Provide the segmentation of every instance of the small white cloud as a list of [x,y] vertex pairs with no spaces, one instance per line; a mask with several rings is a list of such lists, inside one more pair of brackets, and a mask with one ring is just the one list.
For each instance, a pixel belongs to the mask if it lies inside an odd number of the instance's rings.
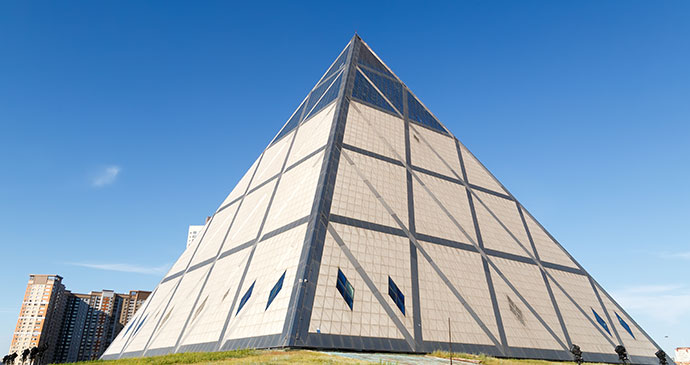
[[667,284],[663,285],[643,285],[632,287],[625,288],[624,290],[620,291],[621,293],[636,294],[652,294],[668,292],[673,292],[683,288],[683,285],[675,284]]
[[627,288],[614,292],[613,295],[620,303],[622,307],[635,312],[643,314],[655,319],[663,321],[670,324],[676,323],[681,317],[690,316],[690,289],[684,285],[676,284],[670,284],[668,285],[652,285],[632,287]]
[[155,267],[144,266],[140,266],[128,264],[112,263],[71,263],[72,265],[84,267],[101,270],[143,274],[156,275],[162,275],[166,273],[170,265],[163,265]]
[[688,252],[664,252],[659,254],[659,257],[664,258],[662,259],[690,260],[690,251],[686,251]]
[[121,171],[121,168],[118,166],[107,166],[97,173],[91,180],[91,185],[94,187],[102,187],[114,183],[116,179]]

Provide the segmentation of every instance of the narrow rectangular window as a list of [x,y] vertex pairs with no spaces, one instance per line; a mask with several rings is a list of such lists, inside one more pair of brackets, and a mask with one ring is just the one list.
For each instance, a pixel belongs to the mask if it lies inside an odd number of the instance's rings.
[[388,292],[390,296],[396,305],[401,311],[404,316],[405,314],[405,299],[403,293],[399,289],[389,275],[388,280],[389,288]]
[[249,299],[251,296],[256,280],[255,280],[247,291],[242,298],[238,307],[236,314],[240,313],[239,312]]
[[282,288],[284,279],[285,278],[286,270],[272,289],[269,295],[268,301],[266,306],[266,310],[267,309],[275,298]]
[[353,310],[354,293],[354,289],[343,273],[339,268],[338,270],[338,274],[337,278],[336,287],[351,310]]
[[631,329],[627,323],[623,320],[617,312],[613,312],[615,313],[618,320],[622,327],[634,338],[635,338],[634,334],[633,334]]
[[596,312],[593,308],[591,308],[596,320],[606,331],[610,336],[611,334],[611,333],[607,324]]
[[145,321],[148,315],[146,315],[139,323],[136,328],[133,334],[136,334],[139,330]]

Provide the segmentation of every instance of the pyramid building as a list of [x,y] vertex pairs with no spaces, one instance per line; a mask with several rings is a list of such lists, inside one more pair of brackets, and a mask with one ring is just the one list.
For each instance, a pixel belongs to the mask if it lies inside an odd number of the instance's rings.
[[586,361],[619,362],[614,347],[623,345],[633,363],[658,363],[654,355],[660,348],[515,198],[422,103],[356,34],[195,238],[158,285],[153,293],[104,354],[103,359],[146,356],[193,351],[218,351],[242,348],[306,348],[419,353],[448,349],[450,340],[453,351],[508,357],[571,360],[570,346],[579,345]]

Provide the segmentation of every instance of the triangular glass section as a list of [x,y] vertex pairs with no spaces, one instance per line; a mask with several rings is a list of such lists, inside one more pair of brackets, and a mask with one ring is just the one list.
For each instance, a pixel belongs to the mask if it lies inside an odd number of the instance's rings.
[[360,48],[359,54],[358,63],[365,66],[380,72],[395,77],[382,62],[371,52],[367,46],[364,46]]
[[342,81],[342,72],[336,79],[325,93],[318,102],[317,104],[309,113],[304,119],[304,121],[321,110],[333,101],[337,96],[339,92]]
[[[350,42],[319,81],[316,88],[303,102],[276,136],[271,143],[272,144],[276,142],[293,130],[300,122],[321,109],[325,106],[337,96],[337,92],[331,99],[324,103],[319,103],[319,106],[310,111],[333,82],[333,76],[338,74],[343,69],[348,57],[351,47],[352,42]],[[342,76],[340,75],[338,80],[335,80],[338,86],[341,81]]]
[[403,89],[401,83],[380,75],[365,68],[361,69],[364,73],[385,96],[395,107],[401,114],[403,110],[403,102],[402,95]]
[[274,139],[272,143],[276,142],[295,128],[299,123],[301,119],[304,109],[307,104],[305,100],[296,111]]
[[311,111],[311,110],[317,103],[327,90],[332,83],[330,82],[325,82],[321,84],[317,87],[317,88],[313,90],[309,97],[306,108],[307,113]]
[[410,120],[411,120],[425,126],[444,134],[448,133],[445,129],[426,109],[416,98],[412,93],[408,91],[407,97],[408,107],[408,113]]
[[358,71],[355,76],[355,80],[352,92],[352,97],[381,108],[391,112],[392,113],[397,114],[395,110],[366,79],[361,72]]
[[349,53],[351,42],[342,52],[320,81],[321,82],[328,82],[327,80],[332,76],[338,72],[345,64],[347,60]]

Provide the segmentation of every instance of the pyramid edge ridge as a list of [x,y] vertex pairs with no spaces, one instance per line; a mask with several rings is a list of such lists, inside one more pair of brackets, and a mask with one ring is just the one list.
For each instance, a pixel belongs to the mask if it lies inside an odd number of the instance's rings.
[[352,92],[356,63],[355,58],[359,51],[361,39],[356,33],[348,43],[349,53],[341,75],[344,79],[340,85],[340,89],[335,101],[336,107],[325,151],[314,201],[307,228],[307,232],[303,246],[296,275],[283,333],[286,339],[285,347],[306,347],[307,343],[303,342],[308,336],[308,330],[319,271],[326,230],[328,223],[328,217],[323,217],[326,209],[329,214],[333,195],[335,179],[337,173],[349,104],[349,96]]

